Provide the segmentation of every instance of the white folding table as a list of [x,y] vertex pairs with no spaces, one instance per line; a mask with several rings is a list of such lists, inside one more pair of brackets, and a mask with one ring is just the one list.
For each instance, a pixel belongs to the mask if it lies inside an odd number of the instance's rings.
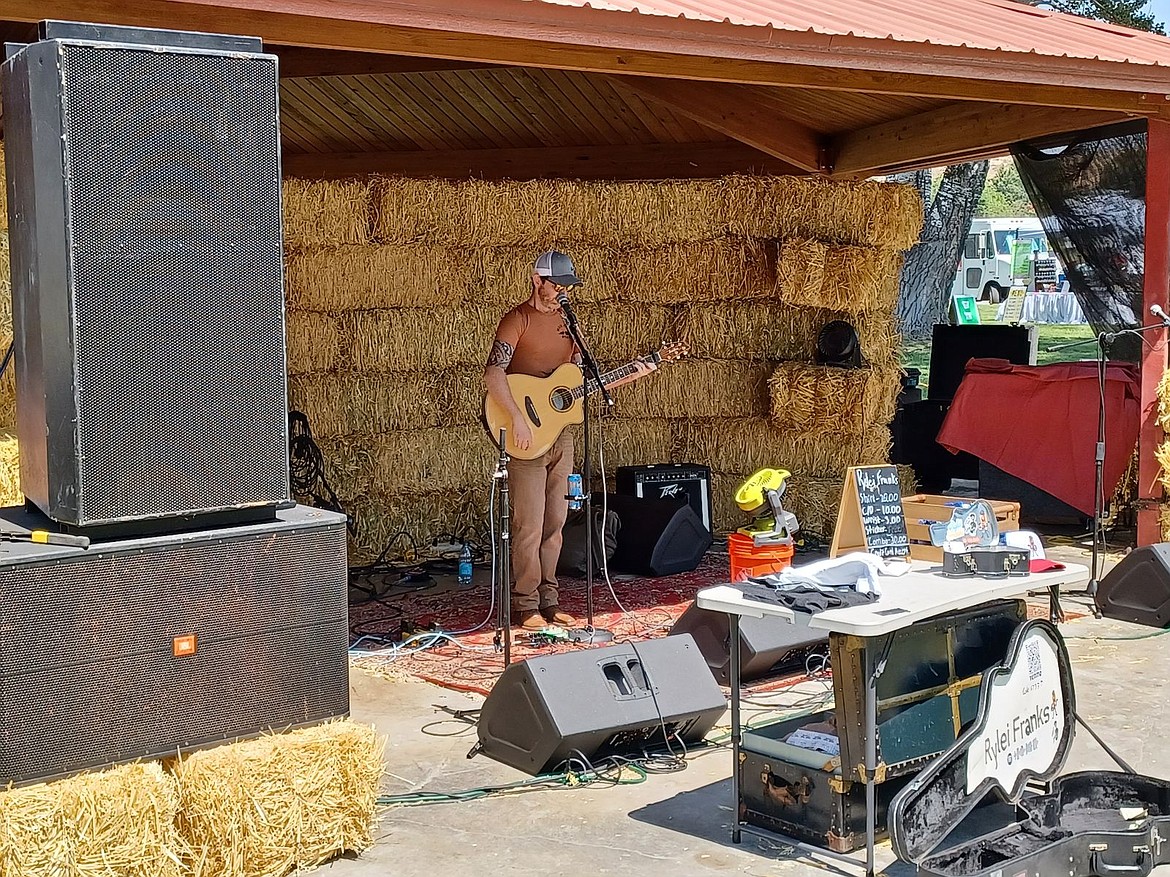
[[[827,631],[830,637],[849,635],[867,638],[882,637],[925,620],[997,600],[1020,597],[1031,591],[1082,586],[1089,581],[1089,569],[1083,565],[1070,563],[1062,570],[995,579],[977,577],[955,578],[943,576],[939,565],[924,561],[912,561],[911,571],[900,577],[880,577],[881,597],[874,602],[807,615],[783,606],[748,598],[734,585],[719,585],[698,591],[695,603],[702,609],[723,612],[729,616],[731,708],[733,764],[732,779],[732,841],[738,844],[742,830],[765,837],[776,836],[772,831],[744,824],[740,818],[739,766],[742,737],[740,718],[740,687],[741,681],[739,620],[742,616],[773,617]],[[864,698],[866,817],[866,876],[873,877],[876,815],[874,774],[877,767],[877,681],[884,668],[884,660],[875,660],[876,649],[865,649],[867,690]],[[793,845],[854,864],[858,864],[852,856],[792,840]]]

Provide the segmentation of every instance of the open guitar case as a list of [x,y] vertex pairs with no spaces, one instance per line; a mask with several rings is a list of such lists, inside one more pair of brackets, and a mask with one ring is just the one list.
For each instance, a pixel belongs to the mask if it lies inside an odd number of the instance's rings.
[[1034,620],[1021,625],[1014,634],[1005,663],[985,677],[977,717],[959,739],[900,791],[889,806],[890,841],[899,859],[916,864],[921,874],[943,877],[1143,877],[1170,858],[1170,782],[1136,774],[1098,739],[1125,772],[1087,771],[1059,776],[1071,748],[1076,718],[1073,682],[1067,652],[1059,632],[1048,621]]

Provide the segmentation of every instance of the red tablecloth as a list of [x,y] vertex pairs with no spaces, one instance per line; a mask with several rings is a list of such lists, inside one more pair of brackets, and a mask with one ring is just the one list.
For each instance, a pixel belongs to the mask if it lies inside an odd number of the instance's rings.
[[[965,451],[1049,493],[1090,517],[1094,514],[1095,450],[1098,429],[1099,387],[1097,363],[1089,362],[1033,366],[1014,365],[1003,359],[971,359],[936,440],[954,452]],[[1103,487],[1106,500],[1111,497],[1131,457],[1140,429],[1139,377],[1138,366],[1126,363],[1108,363],[1106,373],[1106,452],[1103,469]]]

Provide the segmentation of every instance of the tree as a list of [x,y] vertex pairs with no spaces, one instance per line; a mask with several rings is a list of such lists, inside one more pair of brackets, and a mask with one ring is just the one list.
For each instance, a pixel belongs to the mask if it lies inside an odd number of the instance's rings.
[[1165,35],[1164,25],[1154,19],[1153,15],[1144,11],[1149,4],[1149,0],[1020,0],[1028,5],[1049,8],[1083,17],[1106,21],[1139,30]]
[[1002,217],[1035,216],[1035,211],[1014,163],[1006,162],[1001,164],[990,174],[979,201],[976,215],[982,217]]
[[934,323],[945,322],[953,282],[962,246],[987,178],[989,165],[986,160],[947,167],[932,198],[932,172],[928,170],[890,177],[890,181],[914,184],[923,196],[924,222],[919,240],[906,255],[902,269],[896,315],[904,342],[915,342],[929,339]]

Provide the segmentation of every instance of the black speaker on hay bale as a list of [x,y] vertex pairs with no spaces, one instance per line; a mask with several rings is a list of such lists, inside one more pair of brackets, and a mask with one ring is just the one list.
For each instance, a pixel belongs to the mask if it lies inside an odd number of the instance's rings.
[[[748,680],[788,670],[803,672],[813,655],[828,656],[828,638],[827,633],[774,618],[757,618],[746,616],[740,619],[740,642],[741,680]],[[692,604],[671,628],[669,636],[686,634],[692,637],[717,681],[725,685],[730,684],[730,625],[727,613],[705,610]]]
[[[335,513],[300,506],[279,512],[278,521],[104,543],[86,550],[20,542],[8,542],[0,556],[0,785],[46,779],[83,769],[145,757],[155,757],[264,732],[312,723],[348,713],[348,622],[345,518]],[[45,518],[16,509],[2,509],[0,527],[7,529],[43,527]]]
[[[664,576],[695,569],[713,541],[712,536],[685,497],[676,499],[657,499],[607,493],[605,500],[607,510],[617,514],[620,525],[617,534],[617,545],[610,565],[612,569],[649,576]],[[593,500],[593,508],[601,508],[602,500],[599,496]]]
[[200,519],[206,524],[272,519],[275,508],[289,499],[280,158],[276,57],[262,54],[260,39],[43,21],[40,40],[17,49],[3,65],[3,113],[8,192],[21,479],[24,495],[53,520],[80,528],[138,522],[120,532],[140,534],[147,519]]
[[1135,548],[1098,582],[1096,603],[1103,616],[1163,629],[1170,624],[1170,543],[1160,543]]
[[491,758],[532,775],[553,771],[572,756],[591,759],[609,754],[636,753],[662,744],[665,732],[689,744],[701,740],[723,714],[727,703],[690,636],[678,636],[530,658],[507,667],[483,705],[478,724],[478,750]]

